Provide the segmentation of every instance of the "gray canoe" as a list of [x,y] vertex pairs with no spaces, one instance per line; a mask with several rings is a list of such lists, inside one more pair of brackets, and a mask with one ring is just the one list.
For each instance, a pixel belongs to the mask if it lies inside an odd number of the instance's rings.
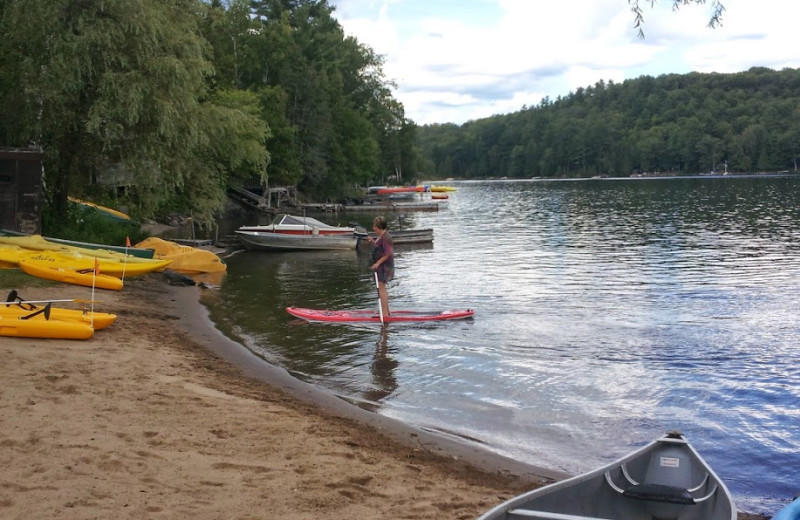
[[506,501],[479,517],[478,520],[512,520],[533,519],[556,520],[737,520],[737,511],[727,488],[680,432],[671,432],[610,464],[590,472],[534,490]]

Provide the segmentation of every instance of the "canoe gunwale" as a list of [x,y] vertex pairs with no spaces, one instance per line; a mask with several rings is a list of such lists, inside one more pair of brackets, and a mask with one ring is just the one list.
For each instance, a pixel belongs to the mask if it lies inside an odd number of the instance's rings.
[[[687,440],[680,433],[669,433],[602,467],[522,494],[496,506],[480,516],[477,520],[509,520],[519,518],[537,518],[549,520],[608,520],[609,515],[615,520],[624,520],[643,517],[651,507],[674,508],[691,508],[696,512],[679,516],[688,520],[736,520],[737,511],[728,489]],[[619,485],[614,490],[606,481],[612,473],[617,480],[628,479],[626,466],[632,463],[637,467],[636,477],[643,480],[639,475],[654,457],[659,457],[661,466],[670,456],[670,445],[677,446],[686,460],[692,482],[688,482],[685,491],[706,489],[702,497],[693,498],[691,502],[673,503],[666,501],[648,500],[621,494]],[[592,496],[592,505],[580,504],[582,495]],[[594,505],[605,500],[604,508]],[[636,513],[635,509],[645,509]],[[701,485],[695,484],[702,479]],[[636,483],[636,478],[629,479]]]

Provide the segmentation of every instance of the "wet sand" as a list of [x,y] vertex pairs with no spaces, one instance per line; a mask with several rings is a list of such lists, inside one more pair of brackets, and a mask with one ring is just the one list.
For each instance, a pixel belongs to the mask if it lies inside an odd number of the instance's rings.
[[[215,330],[198,300],[198,287],[170,287],[160,274],[127,280],[123,292],[97,291],[95,310],[118,314],[117,323],[84,341],[0,338],[0,466],[0,517],[6,519],[176,518],[209,519],[472,519],[503,500],[564,475],[504,459],[474,445],[416,429],[352,406],[326,391],[298,381],[279,368],[269,366]],[[15,287],[25,299],[90,298],[90,289],[54,285],[50,287]]]

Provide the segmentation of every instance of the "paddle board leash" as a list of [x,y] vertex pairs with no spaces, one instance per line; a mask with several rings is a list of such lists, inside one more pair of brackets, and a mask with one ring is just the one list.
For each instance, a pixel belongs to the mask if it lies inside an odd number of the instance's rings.
[[377,271],[373,271],[376,288],[378,291],[378,307],[379,311],[380,321],[383,326],[384,323],[384,318],[382,309],[382,305],[380,295],[380,290],[378,278]]

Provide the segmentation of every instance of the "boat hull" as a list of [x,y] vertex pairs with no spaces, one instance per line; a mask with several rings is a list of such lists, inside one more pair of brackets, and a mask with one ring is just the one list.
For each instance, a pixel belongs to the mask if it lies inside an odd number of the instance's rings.
[[[602,468],[523,494],[497,506],[478,518],[478,520],[507,520],[529,518],[572,520],[615,519],[622,520],[678,519],[683,520],[736,520],[737,512],[729,492],[723,483],[682,435],[672,432]],[[626,474],[639,485],[629,481]]]
[[[55,307],[51,307],[50,312],[50,319],[65,321],[75,321],[92,325],[95,330],[100,330],[106,328],[114,323],[117,317],[114,313],[92,312],[88,310],[70,309]],[[17,318],[27,316],[42,308],[34,305],[19,303],[7,303],[5,304],[0,304],[0,316]]]
[[[339,311],[312,309],[293,307],[287,307],[286,311],[293,316],[309,321],[326,322],[362,322],[381,323],[381,316],[374,310],[345,310]],[[390,316],[383,317],[383,322],[387,323],[394,322],[413,322],[436,321],[465,319],[473,317],[474,311],[470,309],[461,309],[457,310],[452,310],[425,312],[400,310],[392,312]]]
[[299,251],[330,250],[355,250],[360,239],[352,234],[342,235],[299,235],[279,233],[236,230],[236,235],[244,247],[250,250],[277,251]]
[[79,255],[73,255],[50,251],[41,251],[37,252],[31,252],[23,256],[22,260],[40,261],[54,267],[83,270],[88,269],[93,269],[97,260],[100,273],[117,277],[125,276],[130,277],[145,274],[163,269],[170,264],[172,260],[164,260],[135,258],[136,261],[120,261],[104,258]]
[[19,317],[0,315],[0,336],[51,339],[88,339],[93,336],[94,330],[90,324],[77,321],[46,319],[42,314],[29,319],[23,319]]
[[19,262],[19,266],[26,274],[40,278],[64,283],[110,290],[121,290],[123,287],[123,281],[119,278],[114,276],[103,274],[93,274],[90,268],[88,273],[77,269],[54,266],[44,261],[24,259]]

